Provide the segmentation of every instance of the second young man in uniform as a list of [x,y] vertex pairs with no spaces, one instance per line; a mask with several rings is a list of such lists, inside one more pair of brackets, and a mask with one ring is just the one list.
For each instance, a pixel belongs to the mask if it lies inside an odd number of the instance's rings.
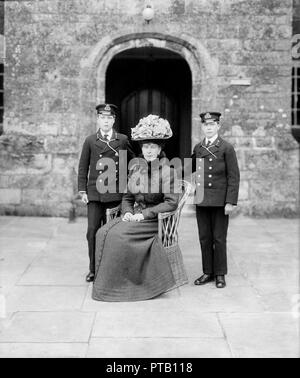
[[232,145],[219,137],[218,133],[220,128],[219,124],[221,113],[215,112],[200,113],[203,132],[205,136],[204,140],[195,146],[192,157],[193,167],[193,171],[196,171],[196,189],[199,193],[203,194],[203,198],[196,203],[196,212],[199,236],[201,246],[202,256],[203,275],[195,281],[195,285],[202,285],[215,280],[217,288],[222,288],[226,286],[225,277],[227,273],[227,252],[226,248],[229,217],[238,201],[239,182],[240,178],[239,169],[235,151]]

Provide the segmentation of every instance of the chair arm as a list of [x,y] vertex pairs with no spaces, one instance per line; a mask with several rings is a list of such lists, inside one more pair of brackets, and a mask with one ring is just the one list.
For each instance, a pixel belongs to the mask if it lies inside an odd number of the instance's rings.
[[117,216],[121,209],[121,205],[119,205],[113,208],[107,208],[106,213],[107,222],[111,220],[115,217]]
[[173,211],[167,212],[158,213],[158,220],[161,220],[169,217],[177,213],[175,212],[178,212],[178,207],[177,209]]

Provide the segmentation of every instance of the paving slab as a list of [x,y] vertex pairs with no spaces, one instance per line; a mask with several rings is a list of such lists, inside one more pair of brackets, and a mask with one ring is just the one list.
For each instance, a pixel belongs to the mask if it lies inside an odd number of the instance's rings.
[[260,298],[261,302],[263,303],[264,311],[269,312],[290,312],[292,311],[298,296],[299,299],[299,290],[298,285],[273,285],[267,281],[259,284],[255,283],[254,282],[255,290]]
[[175,313],[171,312],[167,313],[158,311],[138,313],[131,312],[127,313],[121,312],[108,312],[98,313],[93,330],[92,337],[109,337],[113,338],[126,337],[154,337],[161,338],[170,337],[193,338],[220,338],[224,336],[218,320],[216,314],[206,314],[200,313],[195,309],[190,309]]
[[74,311],[68,312],[18,312],[13,315],[10,321],[5,323],[5,326],[2,326],[0,330],[0,338],[1,342],[16,342],[26,343],[35,342],[40,343],[51,342],[55,343],[72,342],[88,342],[94,321],[94,314],[86,313],[82,313]]
[[174,338],[122,338],[114,339],[114,343],[111,338],[92,338],[90,342],[87,354],[87,357],[92,358],[141,358],[145,357],[152,358],[228,358],[232,357],[227,343],[224,338],[188,338],[190,339],[172,337]]
[[4,268],[4,264],[0,263],[0,274],[1,272],[0,281],[0,287],[1,291],[6,294],[10,292],[15,286],[22,276],[26,270],[28,266],[29,265],[25,263],[21,264],[15,263],[16,264],[10,266],[8,270]]
[[87,283],[85,281],[85,277],[88,271],[83,267],[76,264],[63,265],[59,264],[44,264],[42,265],[35,265],[30,267],[21,277],[17,282],[17,284],[22,286],[27,285],[42,285],[50,286],[48,285],[57,286],[87,286]]
[[52,311],[69,311],[73,310],[75,311],[80,310],[88,288],[79,286],[74,287],[40,286],[17,286],[13,292],[6,296],[6,310],[9,312]]
[[50,246],[45,249],[43,254],[39,256],[39,258],[35,260],[33,266],[40,266],[47,265],[51,266],[60,265],[67,265],[71,268],[77,266],[79,266],[86,269],[88,266],[87,262],[88,258],[88,254],[86,250],[79,247],[66,249],[60,248],[53,248]]
[[83,358],[87,355],[88,343],[0,343],[0,358]]
[[299,358],[299,319],[297,319],[290,313],[262,313],[260,314],[220,314],[219,317],[234,357],[243,358]]
[[64,222],[64,218],[56,218],[22,217],[17,217],[8,225],[6,225],[4,229],[5,233],[5,237],[11,238],[13,239],[17,238],[25,240],[33,240],[37,238],[39,239],[41,238],[50,239],[56,233],[56,229]]
[[1,232],[0,235],[0,256],[7,258],[5,259],[12,258],[22,258],[23,255],[28,256],[34,256],[39,253],[43,251],[46,247],[49,239],[39,238],[32,240],[27,240],[16,238],[9,238],[2,235],[2,231],[0,227]]
[[231,286],[227,280],[228,285],[223,289],[216,288],[214,283],[210,283],[204,286],[194,286],[188,287],[186,286],[182,287],[180,301],[185,309],[192,308],[202,313],[249,313],[261,313],[264,309],[262,299],[254,289],[250,287],[245,287]]

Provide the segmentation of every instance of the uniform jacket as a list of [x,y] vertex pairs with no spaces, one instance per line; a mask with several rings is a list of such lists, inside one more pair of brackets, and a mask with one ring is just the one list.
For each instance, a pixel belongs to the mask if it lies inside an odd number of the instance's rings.
[[238,201],[238,197],[240,176],[238,164],[235,151],[232,145],[221,138],[219,136],[214,143],[207,149],[205,147],[205,140],[195,146],[193,152],[192,156],[193,172],[196,171],[196,190],[200,189],[201,185],[204,186],[204,197],[202,202],[196,204],[199,206],[225,206],[226,203],[236,205]]
[[[175,169],[163,166],[151,171],[149,163],[148,167],[138,165],[134,167],[129,176],[128,185],[128,192],[123,195],[122,204],[122,214],[129,212],[133,214],[138,213],[142,213],[145,220],[157,218],[159,212],[167,212],[176,210],[180,197],[180,193],[175,190],[177,183]],[[150,191],[151,186],[153,188],[158,188],[156,193]]]
[[119,150],[127,150],[127,155],[128,163],[134,156],[134,154],[127,136],[113,131],[112,137],[108,144],[113,148],[113,150],[108,146],[106,142],[102,140],[101,135],[97,133],[88,136],[84,142],[79,163],[78,174],[78,190],[87,192],[89,201],[111,202],[116,201],[121,201],[122,197],[122,193],[106,193],[100,194],[96,187],[97,177],[103,173],[102,169],[96,170],[97,164],[101,158],[111,158],[115,161],[116,167],[116,187],[118,188],[119,180],[118,182],[119,174]]

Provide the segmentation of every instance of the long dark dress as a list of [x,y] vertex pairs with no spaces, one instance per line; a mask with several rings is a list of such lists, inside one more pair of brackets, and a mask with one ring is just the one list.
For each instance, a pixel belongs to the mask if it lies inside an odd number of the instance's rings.
[[[93,287],[92,298],[96,300],[109,301],[136,301],[149,299],[159,295],[172,288],[175,283],[168,259],[161,242],[158,237],[158,222],[157,217],[159,212],[173,211],[178,207],[179,194],[174,193],[174,171],[169,176],[164,166],[149,175],[143,168],[137,165],[130,177],[128,185],[128,193],[124,194],[122,202],[122,215],[127,212],[144,214],[144,220],[139,222],[126,222],[118,218],[104,225],[98,232],[96,236],[96,271]],[[159,186],[158,193],[139,193],[135,194],[137,178],[140,178],[141,188],[149,187],[153,181],[158,180]],[[170,193],[162,193],[163,185],[170,185]]]

